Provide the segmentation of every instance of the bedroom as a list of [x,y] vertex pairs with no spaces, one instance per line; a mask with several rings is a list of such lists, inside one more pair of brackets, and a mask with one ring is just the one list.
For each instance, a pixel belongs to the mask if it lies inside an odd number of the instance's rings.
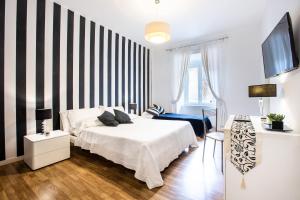
[[[298,63],[296,58],[300,56],[300,2],[296,0],[213,1],[201,0],[182,1],[176,0],[110,0],[0,0],[0,199],[230,199],[300,199],[298,188],[300,177],[297,168],[300,163],[295,152],[300,151],[299,96],[296,88],[299,81]],[[288,51],[293,59],[293,71],[274,77],[266,76],[263,45],[281,23],[281,18],[288,26]],[[234,115],[252,122],[254,128],[255,162],[245,172],[232,159],[234,155],[229,149],[231,144],[230,135],[234,134]],[[262,127],[260,118],[270,113],[283,114],[284,122],[292,131],[285,133],[268,131]],[[254,96],[250,86],[261,86],[276,86],[275,94],[262,98],[248,98]],[[218,135],[213,140],[208,136],[217,130]],[[36,134],[43,132],[51,134]]]

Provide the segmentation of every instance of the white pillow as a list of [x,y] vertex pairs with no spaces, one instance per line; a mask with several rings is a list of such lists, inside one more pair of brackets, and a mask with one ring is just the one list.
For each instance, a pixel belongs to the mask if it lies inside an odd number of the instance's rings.
[[70,132],[70,125],[68,117],[68,110],[60,112],[60,116],[62,127],[61,127],[63,131]]
[[78,127],[78,123],[88,120],[92,119],[96,120],[98,116],[100,116],[104,111],[104,109],[100,108],[96,107],[98,108],[89,108],[85,109],[69,110],[68,113],[68,118],[70,123],[70,127],[73,129],[79,128]]
[[87,119],[77,123],[75,129],[73,129],[73,134],[77,136],[79,136],[79,135],[83,129],[91,127],[101,126],[105,125],[103,123],[96,118],[96,120],[93,116],[93,118]]
[[102,109],[102,110],[106,108],[105,106],[101,105],[99,105],[98,108]]
[[131,120],[133,120],[139,117],[138,115],[134,114],[128,114]]
[[124,112],[125,112],[124,108],[121,106],[118,106],[114,107],[106,107],[105,110],[113,114],[114,116],[115,114],[114,113],[114,109]]
[[152,116],[151,114],[147,112],[143,112],[142,115],[143,119],[144,118],[152,119],[153,118],[153,114]]

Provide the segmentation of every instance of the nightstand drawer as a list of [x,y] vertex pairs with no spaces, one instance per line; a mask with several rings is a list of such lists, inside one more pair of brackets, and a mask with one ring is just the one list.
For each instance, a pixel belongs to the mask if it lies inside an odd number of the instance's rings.
[[70,137],[69,135],[66,135],[58,137],[42,140],[36,142],[32,142],[32,141],[27,139],[26,137],[24,140],[24,148],[25,154],[31,155],[32,156],[36,156],[41,154],[45,154],[45,153],[54,151],[58,149],[69,148],[70,148]]
[[63,160],[70,158],[70,147],[65,147],[67,148],[58,149],[54,151],[49,152],[42,154],[37,155],[32,157],[30,155],[26,155],[24,156],[24,160],[29,167],[33,170],[35,170],[46,166]]

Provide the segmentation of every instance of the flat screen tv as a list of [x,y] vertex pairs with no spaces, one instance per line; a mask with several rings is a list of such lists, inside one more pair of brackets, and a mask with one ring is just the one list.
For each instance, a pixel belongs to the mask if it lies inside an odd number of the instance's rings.
[[298,68],[299,62],[296,51],[291,20],[289,13],[286,13],[268,37],[262,44],[263,57],[265,77],[269,78]]

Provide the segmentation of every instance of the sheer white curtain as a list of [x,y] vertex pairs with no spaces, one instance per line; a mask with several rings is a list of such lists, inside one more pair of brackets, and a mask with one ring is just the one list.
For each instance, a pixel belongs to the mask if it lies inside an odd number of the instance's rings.
[[218,128],[224,127],[225,124],[227,119],[227,111],[225,102],[223,98],[224,84],[224,80],[220,73],[222,64],[223,62],[223,42],[219,42],[208,45],[200,49],[203,66],[203,67],[208,85],[213,95],[216,100],[216,106],[218,110]]
[[178,112],[178,108],[180,108],[183,103],[182,98],[181,99],[182,95],[184,89],[185,79],[187,73],[190,60],[191,51],[185,50],[184,51],[176,52],[173,54],[174,62],[174,87],[172,105],[172,112]]

